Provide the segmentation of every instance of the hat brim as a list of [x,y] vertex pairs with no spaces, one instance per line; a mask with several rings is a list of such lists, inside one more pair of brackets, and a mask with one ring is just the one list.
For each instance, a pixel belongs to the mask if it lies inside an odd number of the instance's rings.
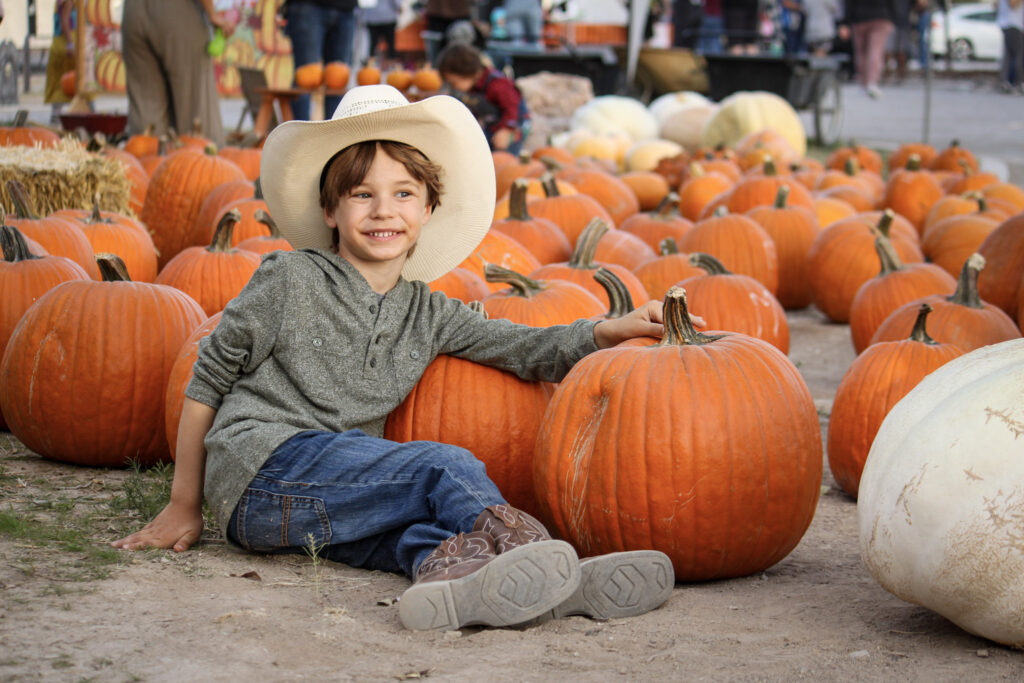
[[277,126],[268,137],[262,151],[260,181],[264,199],[281,233],[295,249],[312,248],[331,249],[331,229],[327,226],[319,203],[321,174],[327,162],[339,151],[355,143],[371,140],[385,140],[402,142],[418,149],[431,161],[441,166],[443,190],[439,205],[423,227],[415,249],[404,265],[402,272],[404,278],[432,281],[450,271],[471,254],[485,236],[493,220],[495,189],[494,167],[488,143],[479,124],[465,105],[453,97],[440,95],[417,102],[354,116],[323,121],[290,121]]

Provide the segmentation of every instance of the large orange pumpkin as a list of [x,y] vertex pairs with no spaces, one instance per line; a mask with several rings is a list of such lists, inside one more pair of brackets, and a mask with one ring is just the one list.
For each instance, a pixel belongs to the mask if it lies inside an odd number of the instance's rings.
[[16,114],[12,124],[8,126],[0,126],[0,146],[25,146],[32,147],[38,144],[45,148],[53,147],[59,142],[60,138],[56,133],[48,129],[28,124],[28,110],[19,110]]
[[270,215],[264,209],[257,209],[254,214],[254,220],[265,226],[268,233],[246,238],[240,241],[234,246],[260,254],[266,254],[276,250],[289,251],[294,250],[291,244],[282,236]]
[[1017,286],[1024,271],[1024,212],[1006,220],[987,236],[978,251],[985,257],[987,264],[979,276],[978,285],[981,298],[1001,308],[1012,317],[1016,316],[1018,307]]
[[165,430],[170,452],[171,461],[176,459],[177,436],[185,398],[185,391],[193,376],[193,367],[198,356],[199,343],[214,330],[222,317],[222,313],[218,312],[197,327],[181,347],[173,364],[168,378],[165,396]]
[[516,323],[539,327],[561,324],[569,324],[579,319],[598,315],[604,312],[604,307],[594,294],[574,283],[559,279],[537,280],[508,269],[489,263],[485,269],[487,282],[504,284],[509,288],[490,293],[483,301],[484,309],[490,319],[504,318]]
[[683,280],[690,277],[704,274],[703,269],[692,264],[688,254],[680,253],[677,242],[671,238],[665,238],[660,246],[659,255],[637,267],[633,272],[644,286],[650,299],[662,300],[670,287]]
[[151,236],[145,227],[133,218],[113,212],[101,211],[97,202],[91,211],[65,209],[54,213],[53,216],[66,218],[74,223],[85,235],[95,253],[113,253],[121,258],[131,279],[136,282],[153,282],[157,274],[157,257],[155,247]]
[[458,299],[466,303],[473,301],[482,301],[490,292],[488,285],[481,275],[464,268],[456,267],[441,277],[430,282],[429,287],[431,291],[440,291],[450,298]]
[[785,309],[798,309],[806,307],[811,301],[811,286],[807,274],[807,255],[820,230],[815,212],[807,207],[788,205],[789,185],[783,185],[779,189],[774,205],[756,207],[747,212],[747,216],[753,220],[765,231],[775,244],[779,265],[779,277],[776,297]]
[[91,244],[79,227],[65,217],[55,216],[39,217],[24,187],[17,180],[8,180],[7,187],[14,205],[15,214],[6,218],[7,224],[16,227],[26,236],[39,243],[50,254],[64,256],[74,261],[86,271],[94,280],[98,280],[100,276]]
[[67,281],[42,296],[24,317],[11,338],[0,368],[0,407],[14,435],[30,449],[46,458],[85,465],[116,467],[135,461],[145,466],[168,459],[169,451],[164,425],[164,396],[170,370],[179,349],[194,329],[207,318],[200,307],[191,297],[173,288],[147,283],[131,283],[117,256],[101,255],[99,259],[104,281]]
[[584,229],[596,218],[601,218],[609,227],[614,224],[611,215],[595,198],[583,193],[562,195],[554,179],[548,176],[543,183],[548,196],[531,201],[529,207],[531,216],[549,219],[561,229],[574,249]]
[[927,304],[918,304],[919,313],[912,330],[905,333],[903,341],[883,342],[873,345],[856,359],[842,379],[834,399],[828,432],[828,458],[830,469],[837,483],[853,498],[857,498],[860,478],[869,450],[883,420],[893,406],[930,373],[964,352],[953,344],[939,344],[929,337],[924,324],[931,307]]
[[[519,272],[530,272],[540,267],[540,263],[532,253],[515,239],[497,231],[489,231],[471,255],[457,266],[468,270],[485,279],[485,264],[495,264]],[[501,283],[490,283],[487,288],[492,292],[503,289],[505,285]]]
[[570,183],[581,193],[589,195],[598,201],[608,212],[612,218],[614,225],[618,225],[641,210],[637,196],[627,184],[614,175],[601,171],[576,168],[567,168],[555,173],[556,178]]
[[509,204],[509,214],[507,218],[495,221],[492,228],[513,238],[525,247],[543,264],[567,260],[571,254],[572,248],[564,232],[552,221],[546,218],[530,216],[527,203],[528,180],[518,177],[514,182],[510,193]]
[[244,172],[233,162],[217,155],[215,148],[209,147],[204,150],[192,149],[183,149],[169,156],[158,166],[151,179],[141,219],[153,235],[154,242],[159,252],[159,268],[165,266],[174,256],[187,247],[201,245],[208,241],[208,225],[199,230],[195,228],[196,218],[208,193],[222,183],[232,180],[245,180]]
[[732,272],[750,276],[762,283],[774,294],[779,288],[779,265],[777,249],[773,240],[754,220],[741,214],[731,214],[723,210],[720,214],[698,221],[679,243],[679,248],[688,253],[699,252],[710,254],[718,259]]
[[617,228],[621,231],[632,234],[640,238],[656,252],[660,249],[661,242],[666,238],[672,237],[677,243],[693,226],[692,222],[680,215],[678,208],[679,196],[674,192],[666,195],[658,206],[652,211],[639,213],[628,218]]
[[811,522],[818,499],[822,469],[821,433],[813,400],[797,369],[781,352],[763,341],[732,332],[697,334],[689,321],[683,289],[672,288],[665,299],[666,336],[656,345],[620,345],[582,358],[558,386],[541,427],[534,459],[534,479],[542,516],[560,536],[573,542],[581,556],[632,549],[657,549],[669,554],[678,580],[692,581],[744,576],[764,569],[784,558],[797,544]]
[[920,160],[912,156],[904,169],[895,170],[888,180],[882,202],[882,208],[890,208],[900,215],[907,218],[921,234],[923,230],[925,220],[930,210],[945,194],[938,181],[930,171],[920,169]]

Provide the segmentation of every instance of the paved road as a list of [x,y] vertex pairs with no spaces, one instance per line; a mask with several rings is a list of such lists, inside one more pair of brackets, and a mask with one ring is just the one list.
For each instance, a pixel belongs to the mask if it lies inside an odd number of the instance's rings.
[[[936,78],[933,83],[929,143],[942,147],[954,138],[981,156],[986,167],[1019,184],[1024,184],[1024,96],[997,93],[994,88],[995,76],[981,73],[972,77]],[[858,87],[851,84],[843,87],[843,106],[844,116],[841,140],[853,139],[862,144],[893,149],[903,141],[922,141],[925,97],[924,81],[919,77],[912,77],[902,85],[883,86],[883,98],[872,100]],[[22,95],[20,107],[29,109],[31,120],[46,122],[49,117],[49,109],[37,91]],[[233,128],[238,123],[243,107],[241,99],[222,100],[223,119],[226,128]],[[126,99],[122,97],[101,97],[94,102],[98,111],[127,111]],[[11,119],[17,107],[0,107],[0,120]],[[809,130],[814,130],[810,113],[803,113]],[[244,126],[251,126],[251,120],[246,119]],[[39,78],[38,90],[43,86]]]

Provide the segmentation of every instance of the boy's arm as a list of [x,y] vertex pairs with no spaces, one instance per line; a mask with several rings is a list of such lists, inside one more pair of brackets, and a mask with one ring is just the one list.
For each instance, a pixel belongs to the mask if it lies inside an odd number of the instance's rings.
[[186,396],[178,432],[175,468],[170,500],[163,510],[141,530],[121,539],[112,542],[112,546],[123,549],[136,550],[149,547],[172,548],[178,552],[185,551],[199,539],[203,529],[202,506],[206,455],[204,439],[212,424],[216,410]]

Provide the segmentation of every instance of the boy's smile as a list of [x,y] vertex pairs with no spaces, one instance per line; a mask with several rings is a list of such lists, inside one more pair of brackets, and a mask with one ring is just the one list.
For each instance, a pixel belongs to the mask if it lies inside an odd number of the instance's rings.
[[338,229],[338,253],[359,270],[375,290],[381,293],[388,291],[396,282],[410,251],[419,237],[422,225],[430,218],[431,210],[427,202],[426,185],[412,176],[402,164],[379,149],[363,182],[353,188],[339,200],[338,205],[333,211],[325,210],[325,220],[328,227]]

